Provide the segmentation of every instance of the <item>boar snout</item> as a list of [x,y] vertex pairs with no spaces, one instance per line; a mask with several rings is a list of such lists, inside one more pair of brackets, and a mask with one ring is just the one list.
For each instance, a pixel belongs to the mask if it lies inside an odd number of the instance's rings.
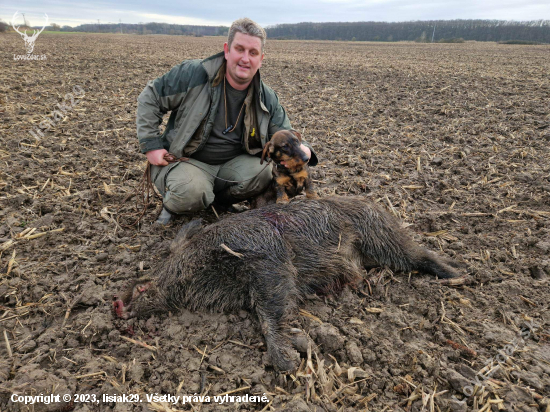
[[132,306],[137,302],[139,302],[144,299],[143,295],[151,288],[152,282],[148,279],[141,279],[134,282],[121,297],[114,295],[112,305],[113,312],[116,317],[123,319],[128,319],[136,316],[136,313],[132,310]]
[[114,315],[119,318],[126,319],[127,317],[126,309],[122,300],[117,297],[119,296],[115,295],[114,294],[112,303]]

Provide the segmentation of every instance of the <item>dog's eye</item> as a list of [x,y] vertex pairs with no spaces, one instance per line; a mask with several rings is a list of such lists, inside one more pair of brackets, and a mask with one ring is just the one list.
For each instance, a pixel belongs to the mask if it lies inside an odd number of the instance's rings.
[[288,143],[287,145],[286,143],[282,145],[282,148],[288,148]]

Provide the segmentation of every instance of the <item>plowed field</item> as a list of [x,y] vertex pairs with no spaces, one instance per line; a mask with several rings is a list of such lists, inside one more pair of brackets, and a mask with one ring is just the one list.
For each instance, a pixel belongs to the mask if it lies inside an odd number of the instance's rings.
[[[364,281],[334,296],[310,296],[292,324],[308,333],[312,343],[301,367],[291,375],[278,374],[268,364],[261,330],[252,313],[174,313],[143,320],[116,321],[111,314],[111,298],[133,279],[149,272],[168,255],[170,241],[188,217],[183,217],[167,228],[154,225],[155,209],[151,207],[140,225],[129,230],[117,225],[118,207],[141,180],[146,157],[139,153],[135,128],[136,98],[148,82],[185,59],[206,57],[221,50],[224,39],[168,36],[41,34],[33,53],[46,56],[46,60],[15,61],[12,56],[25,53],[23,41],[17,34],[0,35],[0,295],[0,410],[5,411],[34,410],[199,411],[238,410],[314,411],[396,410],[421,411],[501,410],[548,411],[550,388],[550,83],[550,47],[500,45],[492,43],[438,44],[268,41],[262,79],[276,91],[293,124],[313,146],[321,162],[311,170],[320,194],[363,194],[399,217],[418,242],[469,265],[470,282],[456,286],[444,285],[426,275],[395,273],[383,268],[364,272]],[[11,396],[50,394],[89,394],[73,401],[25,405]],[[210,402],[166,404],[145,397],[154,393],[176,396],[199,394],[212,397]],[[139,394],[141,402],[117,402],[102,396]],[[216,404],[213,397],[227,392],[236,399]],[[247,402],[246,395],[265,395],[270,402]],[[200,215],[208,222],[217,219],[211,208]],[[119,213],[131,211],[130,202]]]

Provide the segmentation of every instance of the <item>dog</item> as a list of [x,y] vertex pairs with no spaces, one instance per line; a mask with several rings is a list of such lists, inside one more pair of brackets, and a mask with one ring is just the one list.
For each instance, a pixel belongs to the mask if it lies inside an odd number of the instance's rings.
[[307,199],[318,199],[319,197],[313,187],[307,164],[309,160],[301,148],[301,134],[294,130],[282,130],[275,133],[272,138],[264,147],[261,158],[262,165],[267,155],[274,163],[273,170],[273,181],[263,193],[251,201],[251,208],[253,209],[274,203],[288,203],[290,198],[297,196],[305,190]]

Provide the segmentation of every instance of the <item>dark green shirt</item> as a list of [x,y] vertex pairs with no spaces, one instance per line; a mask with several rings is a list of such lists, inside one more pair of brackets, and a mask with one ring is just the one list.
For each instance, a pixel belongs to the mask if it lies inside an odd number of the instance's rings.
[[[223,90],[224,84],[221,84],[222,90],[222,96],[219,103],[215,120],[211,133],[204,147],[199,151],[192,155],[192,158],[211,165],[216,165],[225,163],[246,152],[243,148],[242,140],[242,136],[244,124],[244,114],[245,108],[243,107],[244,101],[247,95],[248,89],[240,91],[235,89],[225,80],[225,85],[226,91],[224,99]],[[224,100],[227,102],[227,125],[226,127],[225,104]],[[222,132],[229,128],[234,130],[225,134]],[[237,127],[233,128],[238,117]]]

